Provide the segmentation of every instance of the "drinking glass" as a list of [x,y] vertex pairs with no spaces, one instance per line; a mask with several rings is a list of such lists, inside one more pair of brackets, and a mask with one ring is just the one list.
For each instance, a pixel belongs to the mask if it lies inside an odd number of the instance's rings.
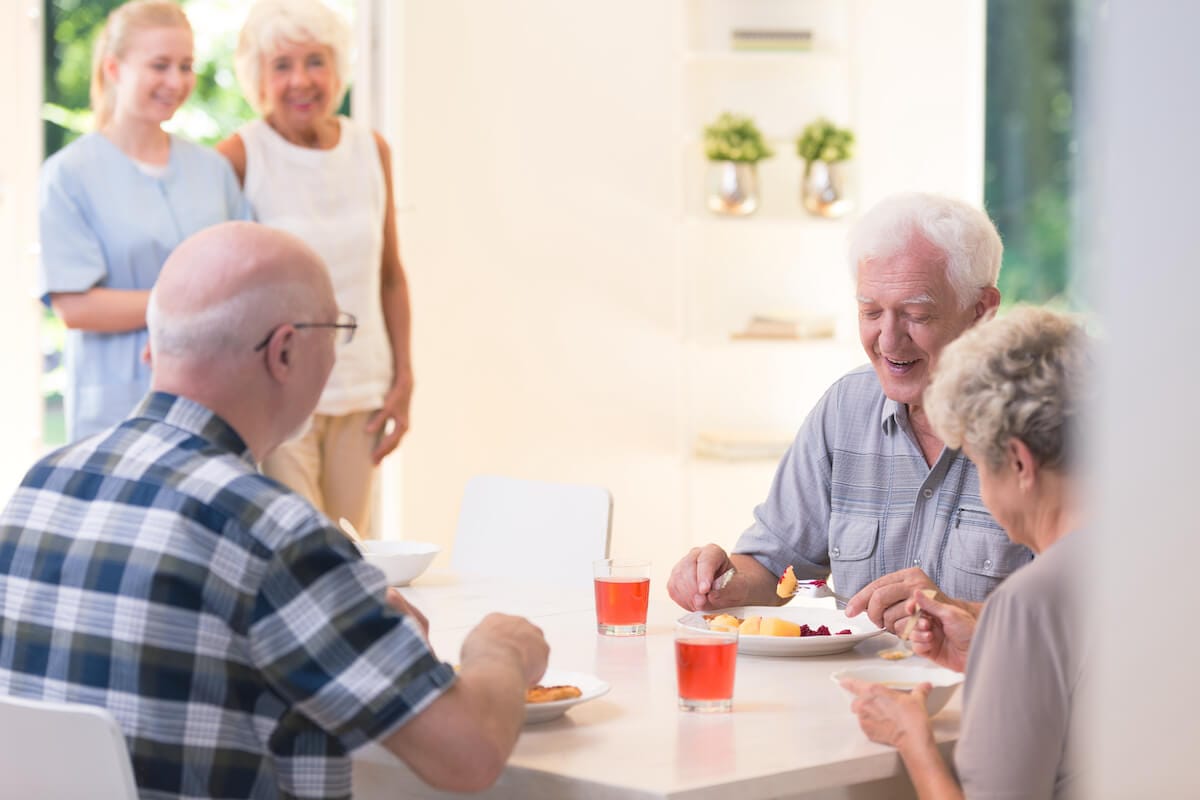
[[675,651],[677,671],[678,701],[680,710],[702,712],[730,712],[732,705],[738,638],[738,631],[709,631],[678,625],[675,630]]
[[649,594],[650,562],[643,560],[615,559],[604,559],[593,562],[595,601],[598,633],[610,636],[645,636]]

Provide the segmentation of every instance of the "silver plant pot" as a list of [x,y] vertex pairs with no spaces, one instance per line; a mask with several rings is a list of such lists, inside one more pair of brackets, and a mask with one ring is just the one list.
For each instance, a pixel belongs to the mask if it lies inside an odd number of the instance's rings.
[[818,160],[806,162],[801,193],[802,205],[809,213],[826,218],[839,218],[853,207],[846,190],[846,162],[836,162],[830,163]]
[[708,171],[708,181],[707,208],[717,214],[736,216],[744,216],[755,212],[759,205],[758,182],[756,164],[752,163],[725,161],[710,161]]

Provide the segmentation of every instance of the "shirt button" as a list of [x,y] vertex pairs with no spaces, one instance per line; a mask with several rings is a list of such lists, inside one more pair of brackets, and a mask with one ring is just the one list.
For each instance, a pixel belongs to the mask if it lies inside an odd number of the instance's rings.
[[840,555],[840,548],[835,546],[831,551],[831,555],[835,557],[839,557]]
[[984,568],[989,570],[992,566],[992,560],[988,559],[987,558],[984,562]]
[[917,558],[913,560],[913,565],[919,567],[921,566],[921,558]]
[[923,490],[922,495],[927,499],[932,497],[933,493],[932,489],[928,488]]

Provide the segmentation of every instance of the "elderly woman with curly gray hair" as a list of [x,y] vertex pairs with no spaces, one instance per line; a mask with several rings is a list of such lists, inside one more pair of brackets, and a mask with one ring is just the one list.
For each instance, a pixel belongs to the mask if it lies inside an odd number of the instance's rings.
[[1036,559],[1009,577],[988,599],[978,620],[960,606],[915,592],[909,607],[925,612],[913,637],[913,650],[948,668],[965,671],[962,728],[955,754],[956,779],[938,751],[923,704],[930,685],[922,684],[909,694],[848,678],[842,684],[856,695],[852,707],[869,739],[896,747],[921,799],[974,797],[1059,798],[1079,792],[1079,693],[1090,643],[1072,578],[1087,545],[1077,485],[1076,425],[1085,401],[1089,358],[1086,334],[1071,318],[1045,309],[1021,308],[969,331],[947,347],[924,398],[930,422],[948,446],[960,448],[978,467],[983,501],[1011,539],[1034,550]]

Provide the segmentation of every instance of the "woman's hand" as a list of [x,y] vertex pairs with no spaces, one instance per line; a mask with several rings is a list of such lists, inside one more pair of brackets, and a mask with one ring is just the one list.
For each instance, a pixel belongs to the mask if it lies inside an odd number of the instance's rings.
[[903,692],[887,688],[879,684],[846,677],[841,679],[841,686],[855,695],[850,709],[857,714],[862,730],[872,741],[898,748],[928,739],[929,743],[933,744],[930,721],[925,708],[925,701],[932,687],[930,683],[921,683],[910,692]]
[[377,467],[385,457],[396,449],[409,427],[409,413],[413,384],[412,373],[409,371],[402,374],[397,374],[392,387],[384,399],[381,408],[369,419],[366,430],[369,434],[378,434],[378,442],[372,453],[372,461]]
[[930,598],[916,591],[906,606],[908,613],[913,614],[919,606],[923,613],[911,634],[909,642],[914,654],[927,658],[941,666],[961,673],[965,671],[970,644],[977,622],[975,615],[952,600],[942,595]]

